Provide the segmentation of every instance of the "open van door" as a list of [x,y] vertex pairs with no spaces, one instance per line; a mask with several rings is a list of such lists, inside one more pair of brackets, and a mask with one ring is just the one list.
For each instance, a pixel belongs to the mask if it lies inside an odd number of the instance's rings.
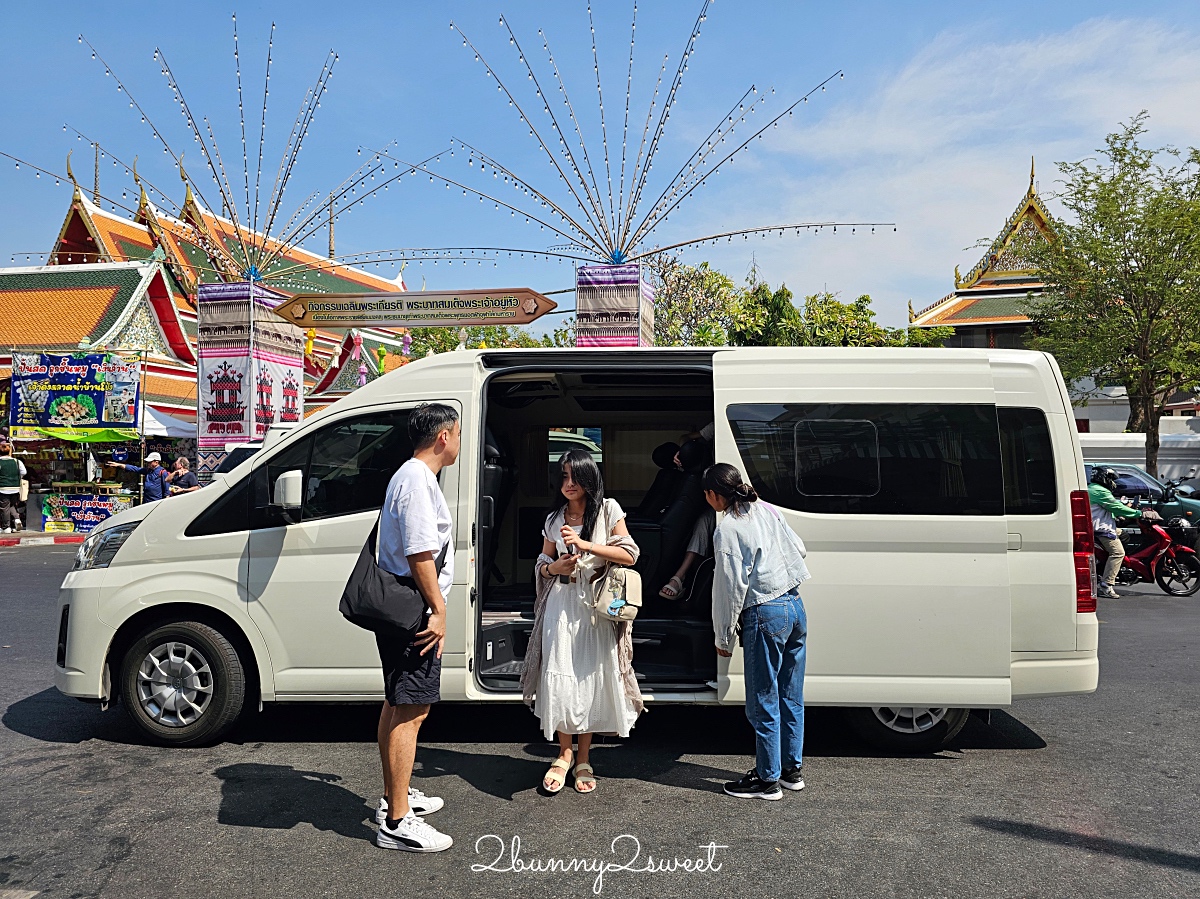
[[[715,458],[737,466],[765,500],[774,504],[806,544],[812,578],[802,588],[809,624],[805,701],[824,705],[970,707],[1010,703],[1010,595],[1001,460],[992,374],[985,354],[949,350],[745,348],[714,354]],[[745,688],[740,651],[718,668],[718,691],[721,701],[742,702]]]

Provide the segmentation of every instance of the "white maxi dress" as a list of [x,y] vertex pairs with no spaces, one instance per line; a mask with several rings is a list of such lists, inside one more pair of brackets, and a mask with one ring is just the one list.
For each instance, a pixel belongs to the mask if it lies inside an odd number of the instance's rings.
[[[637,718],[637,711],[624,692],[619,671],[616,628],[610,621],[598,618],[594,624],[587,599],[590,578],[604,562],[586,553],[576,565],[576,582],[564,584],[556,577],[547,597],[543,621],[543,658],[535,705],[545,738],[554,741],[556,732],[572,734],[601,733],[627,737]],[[605,499],[609,533],[604,536],[605,514],[599,516],[591,542],[606,543],[612,528],[626,515],[615,500]],[[565,520],[563,511],[559,511],[545,526],[544,537],[555,544],[558,554],[567,551],[560,534]]]

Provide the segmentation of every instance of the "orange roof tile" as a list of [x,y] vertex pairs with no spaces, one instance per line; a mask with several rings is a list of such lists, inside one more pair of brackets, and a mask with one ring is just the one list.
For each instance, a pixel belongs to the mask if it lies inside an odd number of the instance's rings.
[[53,289],[0,291],[0,345],[61,347],[77,345],[81,337],[94,332],[122,290],[120,286],[75,287]]

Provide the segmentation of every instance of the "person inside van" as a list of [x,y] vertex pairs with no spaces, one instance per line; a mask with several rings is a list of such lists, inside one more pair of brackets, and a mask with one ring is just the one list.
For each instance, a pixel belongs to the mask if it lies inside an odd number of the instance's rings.
[[1118,474],[1114,469],[1106,467],[1095,467],[1088,489],[1095,541],[1106,551],[1107,557],[1097,593],[1106,599],[1120,597],[1115,588],[1116,580],[1125,556],[1125,552],[1115,519],[1132,519],[1161,520],[1159,514],[1152,509],[1140,510],[1126,505],[1114,496],[1113,491],[1117,488]]
[[521,676],[523,699],[532,704],[548,741],[557,737],[560,751],[541,783],[546,792],[557,793],[563,788],[568,770],[574,775],[574,789],[581,794],[595,791],[597,782],[588,756],[594,732],[628,736],[644,706],[632,667],[632,622],[595,619],[589,601],[595,577],[609,563],[632,567],[640,552],[627,530],[624,511],[614,499],[605,499],[602,475],[595,461],[585,450],[572,449],[561,456],[559,493],[544,523],[542,552],[535,566],[537,593],[532,630]]
[[718,655],[730,657],[739,628],[743,649],[747,717],[756,734],[756,764],[740,780],[724,784],[724,792],[736,798],[782,799],[782,789],[802,790],[804,714],[803,690],[807,637],[807,617],[798,586],[810,576],[804,561],[804,544],[773,506],[759,501],[754,487],[744,482],[738,468],[720,462],[706,469],[702,480],[706,500],[715,512],[724,514],[714,532],[715,565],[712,613]]
[[[671,600],[686,600],[690,592],[685,586],[687,576],[691,569],[711,552],[712,535],[716,522],[714,511],[706,506],[701,512],[694,525],[681,563],[669,580],[659,591],[659,596]],[[701,470],[712,463],[712,439],[714,425],[710,423],[701,432],[694,432],[681,438],[682,444],[675,457],[675,463],[682,470]]]

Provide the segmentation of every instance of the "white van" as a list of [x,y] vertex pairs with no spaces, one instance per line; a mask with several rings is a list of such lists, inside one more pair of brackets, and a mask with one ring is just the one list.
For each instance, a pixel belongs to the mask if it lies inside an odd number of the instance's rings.
[[646,604],[635,626],[635,668],[650,703],[740,704],[745,700],[741,655],[717,658],[711,626],[711,564],[701,565],[683,601],[660,600],[657,591],[679,562],[700,506],[699,470],[675,471],[660,446],[715,421],[715,459],[736,465],[806,541],[813,578],[803,588],[810,628],[806,702],[845,707],[851,724],[865,737],[895,750],[928,750],[955,736],[971,709],[1003,707],[1017,698],[1091,692],[1098,684],[1097,620],[1092,589],[1090,523],[1081,456],[1066,388],[1051,356],[1006,350],[737,348],[697,349],[458,351],[414,362],[353,392],[198,492],[139,507],[111,518],[87,539],[62,586],[56,686],[67,695],[106,703],[119,697],[144,733],[158,742],[187,746],[220,738],[244,709],[265,702],[360,702],[382,697],[382,678],[373,636],[345,622],[337,610],[342,588],[376,518],[389,476],[409,456],[408,410],[429,400],[450,403],[462,414],[462,453],[440,480],[456,521],[455,570],[443,664],[442,697],[449,701],[517,702],[518,673],[531,627],[534,565],[551,490],[547,448],[567,432],[598,446],[607,490],[629,513],[629,530],[640,545]]

